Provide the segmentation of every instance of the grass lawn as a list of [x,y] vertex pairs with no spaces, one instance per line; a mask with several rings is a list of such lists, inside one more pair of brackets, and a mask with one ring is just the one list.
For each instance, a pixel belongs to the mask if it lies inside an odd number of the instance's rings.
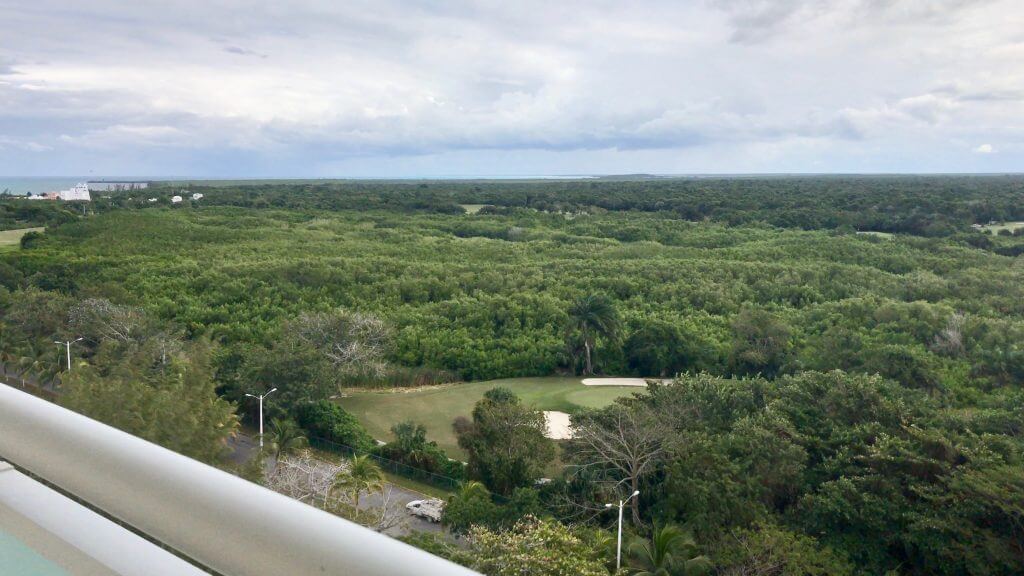
[[889,239],[893,239],[895,234],[877,231],[857,231],[856,233],[860,235],[866,235]]
[[491,205],[485,204],[460,204],[461,207],[466,210],[467,214],[474,214],[478,213],[481,209]]
[[470,416],[473,406],[489,389],[504,386],[514,391],[528,405],[540,410],[555,410],[569,412],[581,408],[596,408],[608,405],[616,398],[629,395],[642,389],[634,387],[604,386],[584,386],[579,378],[559,377],[517,378],[449,385],[408,391],[376,391],[350,390],[346,396],[338,400],[345,409],[355,415],[374,437],[383,440],[391,439],[390,427],[396,423],[410,419],[423,424],[428,431],[428,439],[436,441],[452,458],[464,459],[464,453],[458,447],[451,425],[456,416]]
[[31,228],[0,231],[0,251],[10,250],[18,247],[22,236],[31,231],[43,232],[46,229],[42,227]]
[[1024,228],[1024,222],[1021,222],[1007,222],[1000,224],[983,225],[982,229],[993,234],[997,234],[1002,230],[1008,230],[1012,232],[1018,229]]

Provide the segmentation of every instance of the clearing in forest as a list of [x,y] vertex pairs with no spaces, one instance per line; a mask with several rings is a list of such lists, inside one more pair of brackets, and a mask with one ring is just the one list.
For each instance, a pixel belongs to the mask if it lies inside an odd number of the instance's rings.
[[517,394],[526,405],[545,411],[557,411],[570,413],[581,408],[598,408],[610,404],[617,398],[634,393],[638,388],[626,386],[584,386],[580,378],[566,377],[538,377],[534,378],[516,378],[446,385],[405,391],[401,389],[384,391],[350,390],[338,402],[359,420],[375,438],[386,440],[393,438],[389,429],[395,424],[409,419],[424,424],[428,433],[428,439],[433,440],[453,458],[464,459],[464,453],[458,446],[452,426],[453,420],[459,416],[470,417],[474,404],[490,389],[501,386],[507,387]]
[[19,245],[22,237],[27,233],[33,231],[38,232],[42,232],[46,229],[42,227],[35,227],[33,228],[29,228],[13,230],[8,230],[0,231],[0,251],[10,249]]

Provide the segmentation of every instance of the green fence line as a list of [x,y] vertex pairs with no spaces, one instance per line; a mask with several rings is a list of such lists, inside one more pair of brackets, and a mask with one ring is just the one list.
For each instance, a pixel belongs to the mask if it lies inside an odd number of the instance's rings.
[[452,491],[458,490],[464,481],[411,466],[404,463],[382,457],[371,452],[360,451],[350,446],[337,443],[327,439],[309,436],[308,440],[311,447],[341,454],[346,456],[361,455],[367,455],[384,470],[414,480],[442,489]]

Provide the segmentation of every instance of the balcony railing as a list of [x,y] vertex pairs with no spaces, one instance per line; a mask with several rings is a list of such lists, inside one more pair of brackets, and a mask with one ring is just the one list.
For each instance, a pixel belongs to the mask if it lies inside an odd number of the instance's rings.
[[325,575],[392,576],[471,575],[475,572],[156,445],[0,383],[0,460],[7,460],[178,553],[225,576],[262,575]]

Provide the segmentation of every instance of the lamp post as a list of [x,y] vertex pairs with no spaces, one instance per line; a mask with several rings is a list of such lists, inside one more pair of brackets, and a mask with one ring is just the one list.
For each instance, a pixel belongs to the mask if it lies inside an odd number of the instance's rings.
[[[639,495],[639,489],[623,500],[620,500],[618,504],[618,525],[617,550],[616,571],[618,572],[621,568],[622,533],[623,513],[623,507],[629,500]],[[616,505],[611,503],[608,503],[604,506],[609,509]]]
[[256,395],[246,393],[245,396],[253,398],[257,398],[259,402],[259,447],[262,449],[264,445],[263,440],[263,399],[278,389],[275,387],[264,394]]
[[67,367],[69,372],[71,371],[71,367],[70,344],[78,342],[84,339],[84,337],[80,337],[74,340],[64,341],[54,341],[54,343],[60,345],[65,345],[66,349]]

